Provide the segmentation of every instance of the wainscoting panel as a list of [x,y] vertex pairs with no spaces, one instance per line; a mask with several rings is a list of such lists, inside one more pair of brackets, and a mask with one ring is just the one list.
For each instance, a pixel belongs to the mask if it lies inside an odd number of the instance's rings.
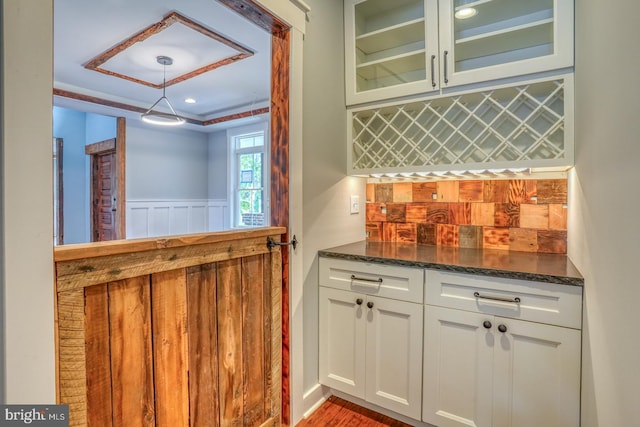
[[229,208],[227,200],[212,200],[200,199],[198,200],[128,200],[126,204],[127,216],[127,238],[138,238],[220,231],[229,229]]

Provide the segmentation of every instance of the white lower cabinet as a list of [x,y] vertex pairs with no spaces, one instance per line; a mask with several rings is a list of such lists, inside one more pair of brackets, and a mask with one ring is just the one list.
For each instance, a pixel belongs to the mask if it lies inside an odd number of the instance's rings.
[[[468,290],[465,285],[466,277],[459,275],[427,274],[427,298],[437,295],[436,302],[452,298],[451,305],[464,306],[467,290],[477,310],[469,311],[443,306],[425,305],[424,339],[423,420],[438,427],[476,426],[481,427],[537,427],[541,426],[578,427],[580,423],[580,385],[581,333],[578,329],[519,319],[515,317],[536,316],[536,304],[541,302],[554,304],[555,314],[569,322],[575,312],[580,313],[581,297],[571,286],[542,284],[544,289],[532,287],[525,289],[521,281],[513,286],[518,290],[507,296],[504,279],[490,280],[469,278]],[[513,318],[494,313],[512,314]],[[477,287],[480,283],[489,287]]]
[[416,303],[396,300],[320,286],[320,358],[320,383],[411,418],[420,419],[421,411],[422,343],[423,305]]

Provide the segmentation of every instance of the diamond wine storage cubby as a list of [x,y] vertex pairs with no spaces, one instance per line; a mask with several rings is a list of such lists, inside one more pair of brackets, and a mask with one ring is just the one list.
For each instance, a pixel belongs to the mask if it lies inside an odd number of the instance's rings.
[[573,83],[571,74],[550,81],[537,81],[438,98],[433,97],[376,107],[349,110],[349,173],[355,175],[394,173],[409,173],[452,170],[479,170],[501,168],[567,167],[573,165],[573,133],[572,129]]

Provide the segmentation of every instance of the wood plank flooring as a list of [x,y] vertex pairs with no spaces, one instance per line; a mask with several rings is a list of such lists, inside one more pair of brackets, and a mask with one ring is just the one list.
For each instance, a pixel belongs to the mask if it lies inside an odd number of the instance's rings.
[[383,427],[387,426],[392,427],[411,427],[410,425],[361,407],[357,405],[339,398],[332,396],[308,418],[298,423],[296,427]]

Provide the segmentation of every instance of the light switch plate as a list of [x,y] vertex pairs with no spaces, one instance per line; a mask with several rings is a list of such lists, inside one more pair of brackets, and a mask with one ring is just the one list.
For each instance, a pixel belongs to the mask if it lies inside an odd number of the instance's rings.
[[358,214],[360,211],[359,196],[357,195],[351,195],[350,198],[350,213],[353,214]]

